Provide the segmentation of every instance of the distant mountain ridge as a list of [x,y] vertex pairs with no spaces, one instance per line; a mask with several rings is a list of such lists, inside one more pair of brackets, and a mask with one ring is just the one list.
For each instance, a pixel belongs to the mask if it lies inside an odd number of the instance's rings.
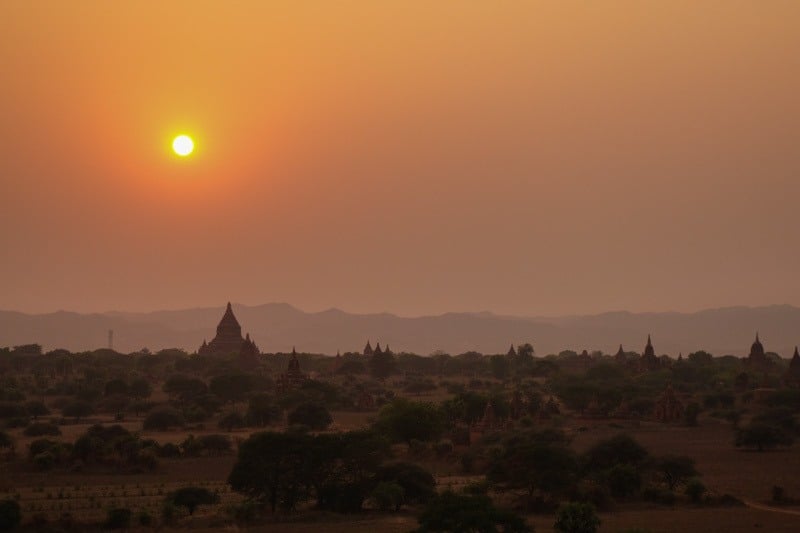
[[[675,357],[702,349],[717,355],[746,356],[757,330],[767,350],[788,358],[800,340],[800,308],[788,305],[710,309],[692,313],[663,312],[633,313],[624,311],[559,317],[527,317],[503,316],[487,312],[447,313],[435,316],[401,317],[389,313],[355,314],[336,309],[307,313],[285,303],[270,303],[256,306],[232,305],[243,331],[248,332],[263,352],[286,352],[296,346],[299,351],[334,354],[338,351],[360,351],[368,340],[390,346],[394,352],[407,351],[426,355],[438,349],[454,354],[472,350],[484,353],[505,353],[510,345],[531,342],[540,356],[569,349],[580,352],[584,349],[615,353],[620,343],[628,351],[642,351],[648,334],[652,334],[656,353]],[[0,347],[39,342],[46,349],[63,348],[73,351],[91,350],[106,347],[108,330],[114,330],[114,349],[128,353],[146,347],[153,351],[177,346],[193,353],[205,339],[211,340],[225,305],[218,307],[136,313],[114,312],[84,314],[62,311],[45,314],[27,314],[11,311],[0,311]]]

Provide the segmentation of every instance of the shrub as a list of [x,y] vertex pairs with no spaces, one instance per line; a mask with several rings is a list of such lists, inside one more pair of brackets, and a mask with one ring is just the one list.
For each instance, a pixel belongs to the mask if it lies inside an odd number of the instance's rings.
[[204,451],[204,446],[201,440],[194,436],[195,435],[190,434],[180,445],[183,454],[189,457],[195,457],[200,455]]
[[180,457],[181,453],[179,446],[173,443],[168,442],[159,447],[157,454],[161,457],[167,458],[171,458]]
[[586,452],[584,459],[585,469],[589,471],[596,471],[609,469],[619,464],[624,464],[636,466],[641,465],[648,457],[648,451],[630,436],[626,434],[620,434],[610,438],[599,442]]
[[793,436],[777,426],[754,422],[747,427],[738,429],[736,433],[735,446],[755,449],[759,452],[766,450],[772,449],[778,446],[790,446],[793,442]]
[[617,464],[606,472],[605,478],[612,495],[616,498],[625,498],[634,494],[641,488],[641,477],[637,468],[631,465],[625,464]]
[[602,509],[606,510],[612,508],[613,504],[613,500],[608,488],[590,479],[584,479],[579,482],[573,487],[569,489],[567,493],[571,501],[591,504],[597,509]]
[[176,521],[180,518],[180,511],[178,507],[173,504],[170,500],[166,500],[163,505],[161,509],[161,520],[163,524],[169,526],[174,525]]
[[684,414],[684,421],[687,426],[697,426],[698,424],[697,419],[700,412],[700,408],[699,404],[695,402],[690,402],[686,407]]
[[398,511],[402,505],[404,500],[404,491],[402,487],[396,483],[390,482],[380,482],[374,489],[370,498],[374,505],[383,511],[387,511],[391,509]]
[[202,445],[204,450],[210,455],[219,455],[231,452],[232,448],[232,440],[227,436],[218,434],[202,435],[198,439]]
[[698,474],[694,466],[694,460],[688,457],[684,456],[667,455],[658,459],[655,466],[662,478],[667,484],[670,491],[674,490],[676,486],[683,484],[691,477]]
[[304,403],[295,408],[288,416],[288,422],[292,425],[304,425],[314,430],[324,430],[331,424],[333,420],[328,410],[323,405],[316,403]]
[[108,511],[104,526],[109,529],[126,529],[130,526],[132,515],[131,510],[127,508],[113,508]]
[[397,462],[384,465],[379,468],[376,474],[376,479],[380,482],[398,484],[403,490],[404,502],[409,503],[427,503],[436,494],[435,487],[435,479],[427,470],[413,463],[401,462]]
[[25,408],[29,416],[33,417],[35,421],[40,415],[41,416],[49,415],[50,411],[43,402],[37,400],[33,400],[25,403]]
[[9,429],[19,428],[23,428],[28,426],[30,422],[27,417],[18,417],[10,419],[6,422],[5,427]]
[[154,517],[147,511],[143,510],[138,513],[137,518],[138,524],[143,527],[148,527],[152,526],[154,522]]
[[26,417],[28,413],[23,405],[15,402],[2,401],[0,404],[0,419],[22,418]]
[[89,402],[81,400],[76,400],[66,404],[62,409],[63,416],[75,418],[76,421],[91,414],[95,411]]
[[183,487],[173,492],[168,496],[167,500],[175,506],[186,508],[191,516],[199,505],[209,505],[219,503],[220,499],[218,495],[209,491],[208,489],[200,487]]
[[33,461],[36,467],[41,470],[49,470],[53,468],[56,463],[56,459],[53,453],[48,451],[36,454],[33,458]]
[[48,439],[36,439],[28,445],[29,452],[29,456],[32,458],[37,455],[46,451],[49,451],[55,447],[59,446],[59,442]]
[[266,394],[257,394],[250,398],[246,415],[247,424],[258,427],[264,427],[280,419],[281,417],[281,411],[273,402],[272,397]]
[[648,487],[643,490],[642,495],[645,500],[664,505],[673,505],[675,502],[675,495],[671,490],[667,490],[656,487]]
[[157,452],[155,448],[150,447],[138,451],[135,458],[135,464],[148,470],[155,470],[158,466]]
[[208,411],[202,407],[197,405],[191,405],[183,410],[183,416],[186,422],[193,423],[197,423],[202,422],[208,419],[210,415]]
[[165,431],[173,427],[179,426],[183,426],[183,419],[180,414],[175,409],[168,407],[160,407],[151,411],[144,420],[143,427],[146,430],[156,430]]
[[218,427],[225,430],[230,432],[234,429],[242,428],[246,426],[245,418],[240,414],[236,412],[232,412],[222,417],[218,423]]
[[701,502],[703,496],[707,490],[704,484],[697,478],[692,478],[687,484],[685,488],[685,494],[689,497],[690,501],[697,504]]
[[426,455],[429,449],[428,445],[426,442],[416,439],[411,439],[408,444],[408,449],[410,454],[416,457],[422,457]]
[[57,436],[62,434],[59,427],[51,423],[36,422],[31,424],[23,431],[24,435],[33,437],[44,436]]
[[0,431],[0,449],[4,448],[8,448],[13,450],[14,446],[14,441],[12,437],[8,433],[4,431]]
[[434,451],[436,455],[440,458],[449,455],[453,452],[454,448],[453,443],[448,440],[442,440],[434,445]]
[[569,503],[561,507],[558,511],[554,525],[555,531],[562,533],[595,533],[600,525],[601,522],[594,508],[591,504],[579,503]]
[[522,533],[531,531],[522,518],[510,512],[501,511],[495,507],[487,496],[458,494],[448,491],[434,497],[417,519],[420,525],[417,533],[440,531],[474,531],[487,532],[498,531],[498,525],[503,533]]
[[239,526],[246,526],[254,523],[258,515],[258,504],[251,500],[246,500],[238,504],[231,505],[226,508],[226,512]]
[[22,516],[20,506],[15,500],[8,499],[0,501],[0,531],[10,531],[18,527],[21,522]]

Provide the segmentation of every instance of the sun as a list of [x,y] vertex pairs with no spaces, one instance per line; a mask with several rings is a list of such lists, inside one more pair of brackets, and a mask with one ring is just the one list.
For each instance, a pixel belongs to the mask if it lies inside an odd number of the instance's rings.
[[192,153],[194,149],[194,143],[191,137],[185,134],[181,134],[174,138],[172,145],[173,151],[178,155],[182,157],[186,157]]

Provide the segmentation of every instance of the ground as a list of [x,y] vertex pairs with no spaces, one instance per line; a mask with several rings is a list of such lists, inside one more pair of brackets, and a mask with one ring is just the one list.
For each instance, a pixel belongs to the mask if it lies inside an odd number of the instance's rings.
[[[595,442],[623,431],[632,435],[654,455],[677,454],[693,457],[706,485],[715,494],[731,494],[754,507],[729,507],[693,508],[683,504],[671,508],[647,504],[620,507],[616,512],[603,513],[601,531],[613,532],[636,528],[652,532],[695,531],[762,531],[779,532],[800,531],[800,513],[796,507],[776,508],[769,501],[773,485],[782,486],[789,497],[800,497],[800,456],[797,445],[789,449],[762,453],[742,451],[733,446],[733,433],[729,424],[712,418],[700,418],[700,426],[692,428],[648,422],[567,419],[563,428],[572,437],[575,450],[583,451]],[[238,501],[239,497],[224,483],[236,458],[231,455],[222,457],[162,460],[157,473],[125,474],[56,471],[44,473],[31,472],[28,466],[0,463],[0,490],[19,500],[25,514],[42,513],[53,518],[69,512],[76,519],[100,520],[111,506],[130,507],[135,513],[144,510],[158,517],[164,494],[180,486],[201,485],[220,492],[223,505]],[[307,511],[252,530],[318,532],[323,522],[325,531],[365,531],[407,532],[417,526],[413,510],[405,510],[397,514],[366,513],[358,516],[334,515]],[[458,461],[438,461],[431,459],[423,464],[434,471],[441,489],[458,487],[473,480],[462,475]],[[171,432],[143,432],[143,436],[163,442],[180,442],[189,434],[221,433],[214,422],[203,428]],[[347,430],[366,426],[374,413],[334,412],[334,430]],[[192,523],[198,531],[236,530],[233,526],[211,525],[212,511],[201,508]],[[95,422],[112,423],[110,419],[96,417],[81,423],[63,426],[64,439],[73,440]],[[553,515],[529,515],[527,520],[539,532],[552,531]],[[14,430],[19,453],[23,453],[31,439]],[[141,427],[141,419],[129,419],[122,424],[134,431]],[[250,431],[235,431],[229,434],[235,439],[246,439]]]

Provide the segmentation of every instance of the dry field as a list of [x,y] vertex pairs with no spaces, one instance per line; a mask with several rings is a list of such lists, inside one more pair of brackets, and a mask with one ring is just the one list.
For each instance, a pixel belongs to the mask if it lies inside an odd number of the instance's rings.
[[[571,423],[574,447],[581,452],[595,442],[623,431],[630,433],[654,455],[674,454],[686,455],[695,459],[697,468],[709,489],[721,494],[728,493],[741,499],[766,502],[770,498],[772,486],[783,486],[789,497],[800,499],[800,448],[797,443],[792,448],[760,453],[736,449],[733,444],[733,432],[730,425],[711,418],[701,418],[699,426],[694,428],[645,422],[638,424],[617,420],[615,425],[622,425],[623,429],[612,427],[608,421],[584,421]],[[573,431],[577,427],[585,427],[587,431]]]
[[[136,514],[143,510],[157,517],[166,493],[181,486],[200,485],[220,493],[223,506],[241,499],[224,483],[236,457],[230,456],[163,460],[157,472],[141,474],[124,474],[56,471],[45,473],[33,472],[26,467],[0,464],[0,490],[19,500],[26,517],[39,512],[53,520],[68,512],[77,520],[101,521],[110,507],[128,507]],[[746,501],[768,505],[772,486],[783,486],[789,497],[800,498],[800,456],[798,444],[788,450],[759,453],[736,450],[730,425],[711,418],[701,418],[699,427],[691,428],[646,422],[566,419],[564,427],[579,452],[595,443],[623,431],[631,434],[654,455],[669,454],[687,455],[695,459],[704,482],[714,494],[730,494]],[[639,504],[620,508],[615,512],[602,514],[601,531],[613,532],[636,528],[651,532],[698,531],[762,531],[779,532],[800,531],[800,515],[795,507],[772,511],[749,508],[692,508],[682,504],[672,508]],[[370,511],[358,516],[344,516],[308,511],[250,530],[311,532],[322,531],[408,532],[417,526],[413,511],[406,510],[397,514],[384,515]],[[437,461],[432,459],[422,464],[436,473],[440,489],[458,489],[477,478],[461,476],[458,461]],[[143,432],[143,436],[162,442],[180,442],[190,434],[222,433],[212,421],[203,428],[168,432]],[[334,431],[348,430],[366,426],[374,413],[334,412]],[[190,524],[198,531],[236,530],[235,526],[212,526],[212,514],[221,512],[217,509],[200,509]],[[62,426],[62,439],[73,441],[93,423],[115,423],[109,419],[96,417],[82,423]],[[540,532],[552,531],[553,516],[532,514],[527,520]],[[23,454],[30,439],[15,430],[19,453]],[[140,430],[142,419],[130,418],[121,424],[132,431]],[[247,438],[251,431],[235,431],[228,434],[235,440]],[[425,401],[435,399],[421,396],[414,399]]]

